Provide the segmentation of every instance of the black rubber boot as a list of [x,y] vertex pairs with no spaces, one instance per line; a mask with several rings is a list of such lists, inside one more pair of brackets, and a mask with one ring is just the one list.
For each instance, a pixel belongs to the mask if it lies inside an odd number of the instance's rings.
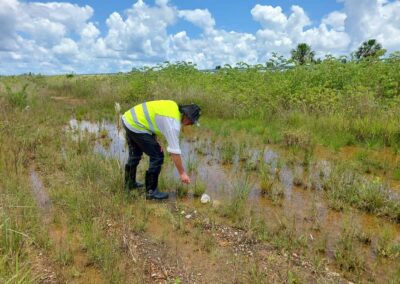
[[145,187],[144,186],[144,184],[136,181],[136,177],[137,167],[133,167],[129,165],[125,165],[125,190],[129,192],[130,191],[133,189],[137,189]]
[[169,194],[165,192],[160,192],[157,187],[158,185],[158,179],[159,173],[152,173],[146,172],[145,182],[146,186],[146,199],[152,200],[150,199],[159,200],[167,199],[169,196]]

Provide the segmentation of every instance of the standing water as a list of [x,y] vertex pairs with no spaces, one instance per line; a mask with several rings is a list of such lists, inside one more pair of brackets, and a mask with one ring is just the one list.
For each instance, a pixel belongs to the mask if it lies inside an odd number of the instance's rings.
[[[210,195],[212,199],[228,200],[236,183],[247,175],[252,185],[248,201],[253,209],[266,219],[268,223],[275,224],[283,219],[292,220],[296,231],[303,235],[311,247],[316,246],[318,238],[326,238],[325,254],[328,259],[334,260],[338,242],[347,226],[351,229],[357,228],[356,233],[369,239],[362,246],[364,260],[370,268],[384,263],[384,268],[374,271],[380,278],[388,280],[388,275],[392,275],[397,268],[396,261],[377,256],[382,242],[382,228],[394,233],[395,237],[392,242],[400,244],[400,226],[383,218],[351,209],[345,213],[332,210],[328,205],[322,183],[331,175],[331,164],[325,160],[316,161],[308,174],[308,178],[313,190],[304,188],[296,185],[295,172],[305,176],[306,172],[301,165],[289,166],[277,151],[267,147],[263,149],[252,149],[256,153],[264,153],[263,158],[258,162],[269,167],[272,174],[278,171],[276,181],[283,187],[284,193],[281,201],[278,205],[260,194],[260,181],[257,172],[245,173],[245,166],[243,161],[236,161],[229,165],[223,165],[220,158],[219,148],[210,144],[209,137],[190,141],[182,140],[181,147],[184,164],[194,164],[193,180],[199,179],[206,184],[206,193]],[[76,140],[82,135],[89,133],[96,136],[94,151],[105,157],[119,160],[121,164],[124,164],[128,156],[124,130],[119,129],[113,124],[105,122],[93,123],[86,121],[78,121],[73,119],[69,123],[68,130],[72,132],[72,138]],[[172,167],[163,170],[178,179],[176,172]],[[110,139],[108,144],[100,142],[105,138]],[[200,149],[197,153],[194,149]]]

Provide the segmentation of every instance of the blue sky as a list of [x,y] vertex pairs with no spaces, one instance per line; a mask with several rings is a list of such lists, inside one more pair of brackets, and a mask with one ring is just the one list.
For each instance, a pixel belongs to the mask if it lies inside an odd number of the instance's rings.
[[200,68],[212,68],[217,65],[232,64],[242,61],[252,64],[265,63],[274,51],[288,57],[298,43],[305,42],[312,46],[320,58],[328,54],[336,56],[351,54],[364,40],[375,38],[390,52],[400,50],[400,0],[327,0],[323,1],[303,0],[272,1],[258,0],[161,0],[109,1],[92,0],[66,1],[36,1],[0,0],[0,74],[16,74],[29,72],[49,74],[68,73],[92,73],[128,71],[135,67],[149,66],[166,61],[192,61]]
[[[227,30],[232,30],[242,32],[248,32],[252,33],[256,32],[260,25],[252,19],[250,11],[256,4],[277,6],[281,6],[284,11],[289,11],[292,5],[298,5],[303,7],[313,22],[317,23],[326,15],[335,10],[339,10],[343,9],[343,4],[333,0],[315,1],[317,0],[295,1],[278,1],[232,0],[173,0],[169,2],[181,9],[208,9],[215,19],[218,27]],[[127,9],[131,7],[135,1],[120,0],[116,1],[111,1],[89,0],[81,1],[59,1],[73,3],[83,6],[88,5],[94,8],[93,20],[97,22],[102,32],[106,32],[106,26],[105,22],[109,15],[115,11],[121,14]],[[178,32],[182,30],[186,30],[190,36],[197,36],[201,33],[200,29],[189,23],[183,21],[179,21],[168,30],[172,32]],[[144,2],[154,5],[155,0],[148,0]],[[48,1],[39,1],[44,3],[55,2],[52,0]],[[26,1],[29,2],[36,2],[34,1]]]

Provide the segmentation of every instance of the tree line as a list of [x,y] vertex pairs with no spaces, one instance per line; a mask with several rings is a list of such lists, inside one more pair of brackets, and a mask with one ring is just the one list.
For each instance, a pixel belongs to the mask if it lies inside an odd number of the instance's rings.
[[[360,60],[366,58],[378,58],[385,55],[386,51],[379,42],[375,39],[369,39],[371,40],[364,41],[358,49],[351,54],[351,58],[356,60]],[[306,43],[299,43],[296,48],[291,50],[291,61],[298,65],[304,65],[308,64],[319,63],[320,59],[315,59],[315,51],[313,51],[311,46]],[[347,60],[345,57],[343,60]]]

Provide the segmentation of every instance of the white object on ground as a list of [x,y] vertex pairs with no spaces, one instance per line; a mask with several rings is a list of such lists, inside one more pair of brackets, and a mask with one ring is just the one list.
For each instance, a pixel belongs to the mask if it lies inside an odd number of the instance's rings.
[[120,114],[121,108],[120,104],[117,102],[116,101],[114,106],[116,114]]
[[211,200],[210,196],[204,193],[201,197],[201,203],[205,204],[210,202]]

